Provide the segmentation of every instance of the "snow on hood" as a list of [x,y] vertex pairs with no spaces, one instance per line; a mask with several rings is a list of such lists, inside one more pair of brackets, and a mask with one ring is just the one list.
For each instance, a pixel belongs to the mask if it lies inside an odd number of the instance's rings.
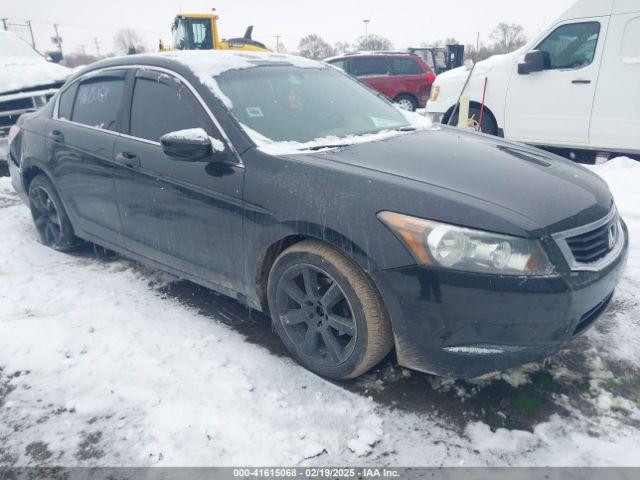
[[408,129],[396,130],[384,130],[374,133],[358,135],[351,135],[343,137],[329,136],[318,138],[308,142],[284,141],[275,141],[266,137],[258,132],[243,124],[241,126],[252,140],[262,152],[272,155],[288,155],[308,153],[311,148],[318,152],[327,151],[356,144],[365,143],[384,140],[407,134],[418,130],[433,129],[438,129],[441,127],[435,125],[427,118],[414,112],[410,112],[399,108],[409,123]]
[[64,82],[71,72],[71,70],[59,65],[42,60],[38,62],[25,62],[18,58],[5,57],[0,59],[0,94],[17,91],[28,88],[33,87],[49,85],[56,83]]
[[68,68],[49,62],[20,38],[10,33],[0,32],[0,94],[17,91],[28,88],[48,85],[65,81],[72,71]]

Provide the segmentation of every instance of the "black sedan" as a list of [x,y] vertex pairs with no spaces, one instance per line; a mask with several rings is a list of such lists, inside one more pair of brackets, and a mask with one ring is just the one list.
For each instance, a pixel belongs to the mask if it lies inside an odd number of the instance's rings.
[[354,378],[374,366],[394,348],[400,365],[440,375],[468,377],[542,359],[591,326],[609,305],[626,259],[629,237],[605,182],[582,167],[542,151],[487,136],[445,127],[429,127],[331,66],[286,55],[206,51],[123,57],[99,62],[74,75],[45,108],[23,117],[11,133],[10,168],[13,185],[29,206],[42,243],[65,252],[89,241],[233,297],[250,307],[270,313],[275,330],[293,356],[308,369],[334,379]]

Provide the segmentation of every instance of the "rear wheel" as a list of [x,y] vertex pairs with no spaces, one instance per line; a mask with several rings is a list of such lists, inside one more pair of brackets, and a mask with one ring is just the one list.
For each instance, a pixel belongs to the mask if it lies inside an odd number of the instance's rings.
[[354,378],[364,373],[385,357],[393,346],[392,331],[386,310],[377,291],[369,278],[354,262],[337,249],[317,241],[304,241],[285,250],[276,260],[270,273],[268,283],[268,296],[269,308],[276,331],[293,357],[306,368],[322,376],[339,380]]
[[414,97],[406,94],[403,94],[396,97],[393,101],[396,103],[402,108],[409,111],[414,111],[419,107],[418,103]]
[[33,179],[29,186],[29,203],[32,217],[42,243],[56,250],[63,251],[69,251],[77,249],[83,242],[74,235],[73,229],[59,197],[49,179],[41,174]]

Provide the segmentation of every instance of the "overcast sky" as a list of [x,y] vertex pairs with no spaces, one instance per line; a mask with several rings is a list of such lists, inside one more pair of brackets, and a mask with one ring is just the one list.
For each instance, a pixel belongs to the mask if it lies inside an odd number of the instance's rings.
[[[300,38],[310,33],[317,33],[332,44],[338,41],[352,41],[364,33],[363,19],[370,19],[369,33],[379,34],[389,38],[397,49],[427,43],[453,36],[464,43],[475,43],[478,31],[482,40],[487,41],[492,30],[501,21],[523,25],[528,35],[535,35],[549,22],[562,13],[574,0],[336,0],[46,0],[1,0],[0,17],[7,17],[10,23],[20,23],[30,19],[35,33],[37,48],[42,51],[54,49],[50,39],[53,34],[53,23],[58,23],[65,51],[73,51],[84,43],[88,53],[95,53],[93,38],[97,36],[102,52],[113,51],[113,35],[120,28],[132,28],[142,36],[150,49],[157,49],[158,38],[169,39],[172,19],[178,13],[203,13],[215,6],[221,17],[219,29],[223,38],[242,36],[247,25],[254,24],[254,38],[274,47],[276,35],[282,35],[282,41],[290,51],[294,51]],[[20,27],[11,27],[17,32]]]

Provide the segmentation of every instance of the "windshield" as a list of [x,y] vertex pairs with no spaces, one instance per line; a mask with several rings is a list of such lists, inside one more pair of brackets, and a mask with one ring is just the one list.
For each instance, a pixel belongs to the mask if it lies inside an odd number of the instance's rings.
[[394,130],[409,127],[406,117],[393,105],[350,77],[331,68],[323,69],[300,68],[291,66],[264,66],[255,68],[228,71],[217,77],[219,87],[232,103],[231,112],[239,122],[273,141],[309,142],[324,137],[343,137],[375,133],[385,130]]
[[11,34],[0,34],[0,57],[24,57],[34,59],[42,59],[42,57],[26,42],[20,38]]

